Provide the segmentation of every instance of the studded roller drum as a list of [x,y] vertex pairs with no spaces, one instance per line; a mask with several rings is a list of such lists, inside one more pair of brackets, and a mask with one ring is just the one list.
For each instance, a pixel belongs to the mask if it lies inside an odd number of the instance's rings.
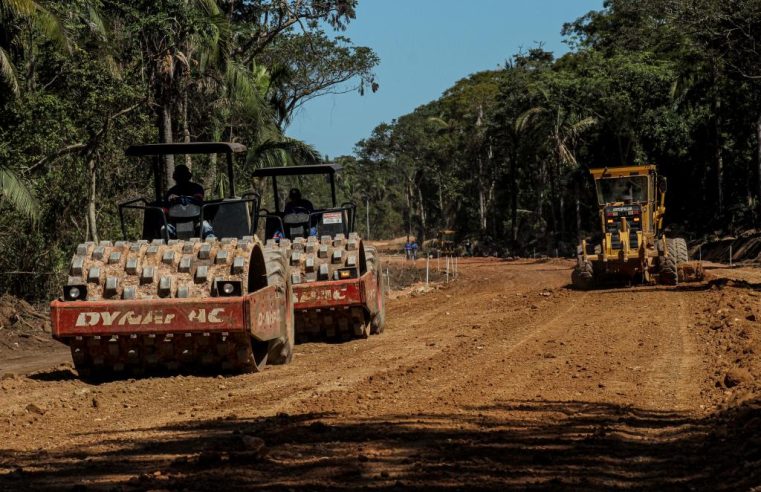
[[292,359],[295,340],[293,301],[292,287],[288,279],[289,266],[286,251],[270,245],[265,247],[264,254],[268,281],[268,285],[275,285],[280,293],[285,297],[286,302],[281,305],[281,319],[285,319],[286,327],[284,335],[268,344],[268,364],[288,364]]
[[[367,271],[368,266],[364,244],[358,234],[351,232],[348,236],[341,234],[320,237],[296,238],[292,241],[286,240],[277,241],[269,239],[265,247],[282,250],[287,257],[291,284],[295,286],[317,282],[342,281],[341,272],[351,272],[351,278],[358,278]],[[359,307],[338,307],[319,310],[304,310],[295,312],[295,333],[297,341],[340,341],[355,338],[365,338],[371,333],[372,317],[366,309]],[[382,318],[380,325],[382,331]]]
[[[244,295],[248,293],[250,275],[261,275],[265,272],[253,272],[253,256],[266,254],[271,259],[266,261],[268,279],[284,290],[287,272],[281,271],[285,260],[281,252],[267,252],[256,237],[241,238],[173,240],[89,242],[79,245],[71,263],[68,285],[87,285],[87,301],[170,299],[203,299],[217,296],[216,287],[218,280],[240,280]],[[157,371],[174,371],[249,372],[261,369],[270,354],[273,343],[255,342],[248,333],[183,333],[153,334],[141,332],[127,335],[74,337],[69,341],[75,366],[81,376],[94,378],[119,374],[137,375]]]
[[378,282],[377,291],[377,312],[372,315],[370,323],[371,327],[370,330],[371,334],[379,334],[383,332],[385,321],[385,294],[383,286],[383,276],[380,258],[375,247],[365,247],[365,253],[368,270],[376,273]]

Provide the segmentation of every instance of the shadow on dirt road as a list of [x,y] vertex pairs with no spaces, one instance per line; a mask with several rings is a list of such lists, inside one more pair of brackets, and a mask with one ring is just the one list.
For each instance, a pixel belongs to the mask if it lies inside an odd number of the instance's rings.
[[761,483],[761,402],[697,420],[676,412],[660,412],[602,403],[576,402],[513,401],[468,410],[468,416],[441,414],[390,416],[339,424],[328,414],[283,415],[252,420],[229,419],[131,431],[128,435],[103,435],[100,450],[83,448],[21,453],[0,449],[0,467],[17,469],[0,478],[0,489],[207,490],[224,485],[225,490],[258,489],[325,490],[366,487],[372,489],[547,489],[601,490],[634,489],[683,490],[747,489]]

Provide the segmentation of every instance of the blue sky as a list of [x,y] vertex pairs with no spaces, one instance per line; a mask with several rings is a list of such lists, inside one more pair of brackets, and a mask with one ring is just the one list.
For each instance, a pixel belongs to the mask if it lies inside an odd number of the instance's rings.
[[410,112],[415,108],[437,98],[458,80],[478,71],[497,68],[522,48],[531,48],[541,41],[547,50],[559,53],[567,51],[560,34],[563,23],[574,20],[591,10],[602,9],[602,0],[360,0],[356,17],[344,34],[356,44],[372,47],[382,60],[375,73],[381,89],[376,93],[327,95],[308,102],[296,115],[287,132],[291,136],[315,145],[319,151],[332,157],[352,154],[354,146],[360,139],[367,137],[375,126]]

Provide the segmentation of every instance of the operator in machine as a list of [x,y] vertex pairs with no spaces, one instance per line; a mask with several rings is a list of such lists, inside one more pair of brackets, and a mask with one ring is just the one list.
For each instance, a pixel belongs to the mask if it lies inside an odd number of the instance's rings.
[[[192,173],[187,165],[181,164],[176,166],[172,176],[176,184],[167,191],[166,202],[171,206],[183,202],[187,197],[198,204],[203,203],[205,193],[203,186],[192,181]],[[201,225],[202,238],[215,237],[211,224],[205,219]],[[168,224],[168,233],[170,238],[176,238],[176,227],[172,224]]]
[[182,196],[190,197],[200,202],[204,200],[204,189],[202,185],[192,182],[192,173],[187,165],[182,164],[176,165],[172,176],[176,184],[167,191],[167,201],[170,203],[175,202]]
[[301,191],[297,188],[292,188],[289,192],[288,200],[285,205],[285,214],[289,214],[296,213],[298,209],[302,209],[306,210],[310,215],[314,210],[314,206],[309,200],[302,198]]

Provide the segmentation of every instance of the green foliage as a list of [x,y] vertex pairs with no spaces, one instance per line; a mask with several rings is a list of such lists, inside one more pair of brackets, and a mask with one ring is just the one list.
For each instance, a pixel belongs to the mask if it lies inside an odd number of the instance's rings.
[[394,200],[392,208],[401,211],[403,224],[388,224],[384,235],[410,234],[429,237],[440,228],[456,228],[460,237],[471,236],[506,254],[573,252],[578,239],[596,230],[597,217],[588,168],[654,162],[671,181],[667,204],[670,228],[691,237],[755,226],[761,204],[761,117],[759,110],[761,61],[755,48],[761,40],[761,10],[757,1],[679,0],[607,0],[603,10],[590,13],[564,26],[564,34],[573,51],[557,59],[539,47],[513,56],[502,70],[480,72],[458,82],[438,99],[378,128],[357,146],[357,167],[367,168],[384,187],[384,200]]
[[[40,301],[59,293],[75,244],[91,239],[119,239],[122,233],[116,204],[141,196],[154,196],[149,163],[124,157],[124,149],[132,144],[165,141],[239,141],[249,146],[249,158],[236,164],[240,193],[252,187],[249,171],[256,166],[313,163],[321,159],[314,147],[286,136],[281,128],[294,108],[282,104],[329,92],[340,92],[372,80],[372,69],[379,61],[372,51],[339,37],[329,41],[329,29],[340,31],[354,18],[355,0],[246,1],[184,0],[149,1],[105,0],[0,0],[0,165],[0,248],[7,253],[0,257],[0,289]],[[188,161],[197,180],[205,185],[209,196],[220,196],[227,185],[221,163],[215,158],[198,157]],[[309,38],[318,50],[295,61],[283,58]],[[139,235],[139,216],[127,214],[126,233],[133,238]],[[312,77],[323,77],[318,85]],[[288,74],[289,63],[296,63]]]

